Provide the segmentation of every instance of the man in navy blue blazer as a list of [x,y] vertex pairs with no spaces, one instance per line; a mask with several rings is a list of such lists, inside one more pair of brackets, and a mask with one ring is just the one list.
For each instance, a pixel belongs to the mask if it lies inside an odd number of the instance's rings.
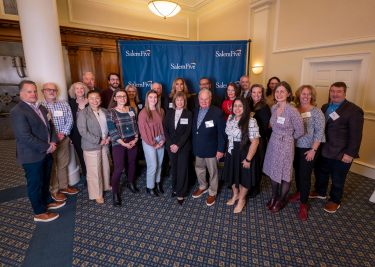
[[27,182],[28,195],[35,214],[34,221],[48,222],[56,219],[60,216],[55,213],[50,213],[48,210],[60,208],[65,205],[65,202],[54,202],[49,191],[52,166],[53,162],[52,153],[56,150],[57,137],[52,120],[52,116],[48,112],[45,107],[37,103],[38,97],[37,88],[35,83],[31,81],[22,81],[19,86],[21,101],[10,111],[10,121],[15,134],[17,163],[23,166]]
[[[192,129],[193,143],[193,152],[196,159],[195,169],[199,184],[199,189],[194,192],[193,198],[198,198],[208,191],[209,194],[206,203],[209,207],[215,203],[218,186],[218,173],[217,164],[218,160],[224,156],[226,137],[225,130],[226,124],[224,111],[217,107],[211,105],[212,93],[206,89],[200,91],[198,97],[200,106],[194,109],[194,113]],[[206,166],[209,172],[209,185],[206,180]]]

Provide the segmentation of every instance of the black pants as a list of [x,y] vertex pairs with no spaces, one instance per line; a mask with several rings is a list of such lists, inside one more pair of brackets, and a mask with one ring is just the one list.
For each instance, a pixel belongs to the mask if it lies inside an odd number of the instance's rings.
[[171,152],[169,148],[168,150],[169,158],[171,164],[172,178],[172,184],[173,192],[177,192],[176,193],[178,197],[183,197],[187,196],[187,192],[189,176],[189,157],[190,151],[182,152],[179,151],[176,153]]
[[316,162],[320,155],[320,148],[316,153],[314,159],[311,161],[307,161],[305,153],[311,149],[309,148],[300,148],[296,147],[295,150],[294,162],[293,163],[295,171],[295,178],[297,190],[300,194],[300,202],[303,204],[307,204],[308,199],[311,185],[311,177],[312,171]]
[[267,146],[267,142],[266,138],[261,137],[260,139],[259,137],[259,144],[257,149],[257,153],[254,155],[257,156],[259,159],[257,168],[258,168],[257,174],[258,172],[259,176],[259,177],[256,178],[256,182],[255,186],[251,186],[251,187],[248,194],[253,196],[257,194],[260,190],[260,184],[262,179],[263,173],[262,174],[263,165],[265,157]]
[[352,163],[345,163],[340,160],[331,159],[321,156],[316,165],[315,170],[315,175],[316,179],[315,188],[317,193],[321,195],[325,196],[327,191],[329,180],[329,176],[331,176],[332,182],[330,194],[330,201],[335,202],[333,203],[339,204],[343,194],[346,177],[351,167]]
[[86,176],[87,172],[85,163],[83,155],[83,151],[81,147],[81,136],[79,136],[71,135],[70,138],[72,141],[76,152],[79,159],[80,165],[81,165],[82,173],[83,176]]

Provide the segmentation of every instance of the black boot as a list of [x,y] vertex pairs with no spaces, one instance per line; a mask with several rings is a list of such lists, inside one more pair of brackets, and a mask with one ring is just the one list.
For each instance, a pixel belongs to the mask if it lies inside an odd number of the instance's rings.
[[[127,186],[127,187],[132,193],[136,193],[137,191],[137,190],[133,182],[132,183],[128,183]],[[139,190],[138,191],[139,193]]]
[[150,196],[154,197],[158,197],[157,191],[156,193],[154,189],[155,188],[151,189],[147,188],[147,193],[151,195]]
[[113,205],[116,207],[122,206],[121,205],[120,193],[113,193]]
[[156,192],[159,194],[164,194],[164,191],[162,187],[162,185],[159,181],[159,183],[156,183]]

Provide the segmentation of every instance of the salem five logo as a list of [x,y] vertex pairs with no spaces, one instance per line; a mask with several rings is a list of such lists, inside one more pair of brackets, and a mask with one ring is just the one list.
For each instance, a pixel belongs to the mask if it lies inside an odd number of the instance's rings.
[[[227,88],[227,84],[225,84],[222,82],[216,82],[216,88]],[[239,86],[239,81],[234,82],[238,85],[236,86]]]
[[229,53],[225,53],[224,51],[219,52],[221,51],[216,51],[216,52],[215,56],[218,57],[237,57],[241,56],[241,50],[238,50],[234,51],[230,51]]
[[139,52],[135,52],[132,50],[130,51],[126,50],[125,53],[126,51],[126,56],[135,57],[143,57],[141,56],[149,57],[151,53],[151,50],[147,50]]
[[177,64],[171,63],[171,69],[182,69],[193,70],[194,68],[194,71],[196,67],[196,63],[188,63],[180,65],[181,64],[175,63]]
[[129,81],[128,84],[131,85],[135,85],[133,86],[144,88],[151,87],[152,81],[143,82],[141,83],[137,83],[134,81],[135,82]]

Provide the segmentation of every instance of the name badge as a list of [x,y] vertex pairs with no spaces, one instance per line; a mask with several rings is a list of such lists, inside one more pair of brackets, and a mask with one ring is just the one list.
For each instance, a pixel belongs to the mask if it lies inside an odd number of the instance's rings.
[[284,124],[285,120],[286,119],[282,117],[278,117],[277,119],[277,123],[282,124]]
[[173,103],[169,103],[169,108],[173,108]]
[[209,120],[211,121],[207,121],[205,122],[206,128],[214,127],[214,125],[213,120]]
[[333,118],[331,119],[335,121],[336,120],[340,117],[336,112],[334,112],[330,114],[330,117]]
[[303,112],[305,113],[301,113],[302,118],[306,118],[311,117],[311,112]]
[[135,115],[133,111],[130,111],[128,112],[129,116],[135,116]]
[[142,104],[138,104],[138,108],[141,109],[142,109],[143,105]]
[[54,115],[52,116],[57,117],[63,116],[63,111],[54,111]]
[[186,124],[187,126],[188,122],[188,119],[186,118],[181,118],[180,120],[180,124]]

